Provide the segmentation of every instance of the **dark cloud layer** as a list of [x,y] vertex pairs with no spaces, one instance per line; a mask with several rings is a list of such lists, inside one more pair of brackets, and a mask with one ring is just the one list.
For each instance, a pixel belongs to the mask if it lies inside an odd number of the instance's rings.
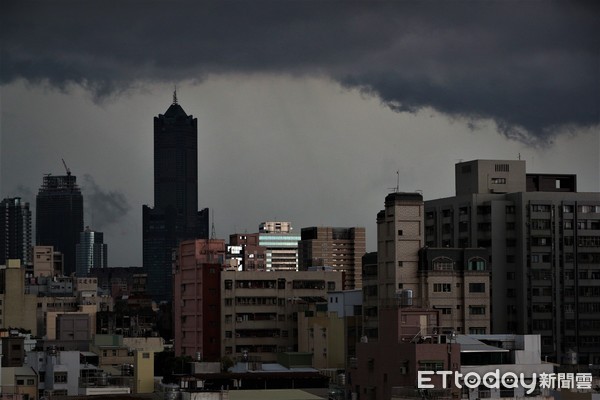
[[500,132],[510,137],[535,143],[547,142],[561,129],[597,126],[600,106],[599,53],[598,39],[600,35],[599,6],[593,2],[400,2],[266,1],[230,2],[146,1],[49,2],[3,1],[0,33],[2,42],[1,83],[7,83],[20,78],[65,89],[69,83],[82,84],[100,99],[129,89],[145,81],[201,80],[212,74],[245,73],[265,73],[326,76],[346,86],[376,96],[393,110],[412,112],[431,107],[454,118],[462,118],[475,122],[489,117],[495,121]]
[[85,208],[90,211],[92,228],[100,230],[109,225],[118,221],[128,213],[131,208],[124,194],[116,191],[106,191],[97,184],[91,175],[85,174],[83,178],[82,191],[85,201]]

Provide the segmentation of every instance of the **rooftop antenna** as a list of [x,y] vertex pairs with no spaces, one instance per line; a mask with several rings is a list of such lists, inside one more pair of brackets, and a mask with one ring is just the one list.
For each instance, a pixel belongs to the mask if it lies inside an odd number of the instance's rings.
[[62,162],[66,171],[67,175],[70,176],[71,174],[71,172],[66,163],[64,159],[62,159]]
[[521,154],[519,151],[518,156],[518,160],[521,160]]
[[396,171],[397,177],[396,187],[392,188],[388,188],[388,190],[394,190],[394,193],[398,193],[399,191],[399,170]]
[[173,105],[178,104],[176,89],[176,85],[175,84],[173,95]]
[[213,216],[211,226],[211,231],[210,238],[211,240],[215,240],[216,239],[216,235],[214,221],[214,211],[212,212]]

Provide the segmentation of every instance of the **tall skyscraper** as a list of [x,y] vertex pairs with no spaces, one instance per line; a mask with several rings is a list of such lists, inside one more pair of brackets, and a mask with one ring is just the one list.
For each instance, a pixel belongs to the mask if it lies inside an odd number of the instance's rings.
[[92,268],[107,268],[107,244],[103,244],[103,233],[91,230],[88,226],[84,231],[80,233],[80,237],[79,242],[76,247],[76,272],[78,277],[87,277]]
[[64,274],[69,275],[76,271],[75,253],[76,245],[79,240],[79,235],[83,230],[83,197],[79,187],[76,182],[76,178],[67,168],[67,176],[55,176],[49,175],[44,177],[43,182],[36,199],[36,245],[53,246],[55,250],[64,254]]
[[31,232],[31,212],[29,208],[29,203],[24,202],[18,197],[14,198],[5,198],[0,204],[0,265],[6,265],[7,259],[20,259],[22,263],[27,263],[31,262],[32,235]]
[[173,252],[180,241],[208,237],[208,210],[198,211],[197,175],[198,171],[197,148],[197,119],[191,115],[187,115],[177,101],[176,94],[174,94],[173,102],[166,112],[154,118],[154,208],[143,205],[143,263],[148,272],[148,291],[154,300],[163,301],[171,300],[172,292],[172,262]]

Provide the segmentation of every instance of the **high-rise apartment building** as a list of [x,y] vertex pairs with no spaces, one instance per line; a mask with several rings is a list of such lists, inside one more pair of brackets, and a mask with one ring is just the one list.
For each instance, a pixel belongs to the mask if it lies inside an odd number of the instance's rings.
[[185,113],[174,94],[173,102],[164,114],[160,114],[154,118],[154,208],[143,205],[143,263],[148,273],[148,292],[155,300],[170,301],[172,296],[171,277],[173,251],[180,241],[208,237],[208,209],[198,212],[198,185],[197,172],[198,168],[197,151],[197,119]]
[[80,234],[83,230],[83,197],[79,187],[76,182],[76,178],[68,170],[66,176],[44,176],[42,185],[36,199],[36,245],[53,246],[55,250],[63,253],[64,267],[63,274],[68,275],[76,271],[75,253]]
[[80,240],[76,247],[76,272],[78,277],[84,277],[88,276],[92,268],[107,268],[107,244],[103,244],[103,233],[101,232],[91,230],[88,226],[84,231],[80,233]]
[[439,334],[459,333],[490,334],[490,262],[487,249],[457,248],[424,248],[424,202],[421,194],[396,192],[386,196],[384,209],[377,214],[377,236],[378,250],[377,254],[370,253],[363,258],[363,283],[364,333],[369,340],[375,340],[380,336],[382,327],[386,322],[381,320],[380,315],[383,309],[392,308],[438,310],[438,324],[435,328]]
[[18,197],[14,198],[6,198],[0,202],[0,265],[5,265],[8,259],[19,259],[26,264],[32,261],[31,251],[32,245],[31,220],[31,212],[29,208],[29,203],[23,201]]
[[362,287],[362,257],[365,253],[365,228],[361,227],[344,228],[336,227],[310,227],[301,229],[301,240],[298,244],[299,260],[299,270],[307,270],[312,267],[330,267],[336,271],[344,272],[344,290],[351,290]]
[[475,160],[455,164],[456,196],[428,201],[425,205],[425,245],[434,247],[483,247],[489,250],[493,264],[491,277],[492,295],[492,333],[541,334],[542,354],[550,361],[564,362],[567,355],[577,353],[579,364],[600,364],[600,318],[600,288],[600,193],[577,193],[576,176],[565,174],[527,174],[524,160]]
[[401,296],[420,297],[420,289],[418,272],[419,262],[419,250],[424,246],[423,229],[423,211],[424,205],[422,195],[418,193],[407,193],[396,192],[387,195],[385,199],[385,208],[377,214],[377,254],[367,257],[363,278],[364,306],[364,320],[363,325],[367,336],[371,341],[379,336],[379,315],[382,308],[395,304]]
[[174,322],[174,348],[176,356],[187,355],[195,357],[199,356],[206,361],[220,361],[220,312],[221,308],[220,285],[221,270],[225,259],[225,242],[221,239],[199,239],[181,242],[178,246],[173,278],[174,288],[173,318]]
[[265,267],[267,271],[277,271],[290,270],[298,271],[298,243],[301,238],[299,234],[293,234],[293,229],[290,222],[271,221],[263,222],[259,225],[259,246],[265,247]]

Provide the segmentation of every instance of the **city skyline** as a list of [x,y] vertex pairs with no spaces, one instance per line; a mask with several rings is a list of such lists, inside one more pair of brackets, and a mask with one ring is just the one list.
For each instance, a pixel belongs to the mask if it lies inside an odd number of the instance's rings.
[[[210,15],[197,8],[197,24],[168,24],[146,39],[160,11],[150,6],[142,12],[134,30],[122,20],[136,10],[127,2],[120,17],[96,2],[98,14],[115,18],[98,22],[77,6],[69,9],[69,21],[62,21],[63,3],[57,2],[55,11],[38,4],[30,13],[16,4],[2,4],[2,83],[0,178],[0,198],[20,196],[33,207],[37,188],[43,174],[63,175],[62,157],[79,179],[85,199],[85,223],[105,233],[105,241],[111,249],[111,266],[142,265],[142,207],[152,197],[152,118],[168,108],[175,83],[181,106],[198,120],[198,207],[210,207],[218,238],[237,232],[256,232],[260,221],[289,220],[297,231],[308,226],[366,226],[367,250],[374,250],[376,217],[385,196],[398,185],[401,191],[422,191],[425,200],[454,196],[454,164],[460,160],[487,159],[526,159],[528,172],[578,174],[578,191],[598,192],[600,167],[597,111],[599,99],[595,41],[599,28],[591,23],[599,8],[585,3],[573,6],[545,5],[474,7],[462,16],[458,6],[443,20],[444,10],[423,7],[366,6],[337,12],[334,6],[312,8],[296,3],[289,12],[267,2],[263,13],[238,6],[229,11],[216,6]],[[248,30],[245,38],[222,29],[209,30],[226,20]],[[99,23],[111,23],[110,33],[102,39],[93,34]],[[248,23],[254,18],[263,21],[268,39]],[[180,55],[171,42],[180,38],[185,42]],[[182,10],[173,10],[167,21],[183,18]],[[330,16],[330,28],[317,11]],[[217,52],[210,44],[219,43],[223,50]],[[479,41],[469,41],[476,31]],[[515,128],[527,127],[528,135]]]

